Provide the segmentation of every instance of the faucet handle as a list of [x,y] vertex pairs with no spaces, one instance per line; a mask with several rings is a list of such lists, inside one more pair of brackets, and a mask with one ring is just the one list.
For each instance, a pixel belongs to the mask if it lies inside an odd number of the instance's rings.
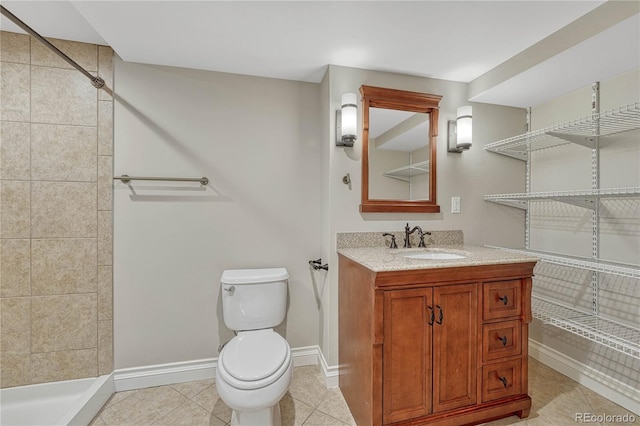
[[431,232],[427,231],[428,232],[420,232],[420,241],[418,247],[426,247],[426,245],[424,240],[424,236],[427,235],[431,235]]
[[394,234],[388,233],[383,233],[382,235],[386,237],[386,236],[390,236],[391,237],[391,241],[390,246],[389,248],[394,249],[398,248],[395,238],[396,238]]

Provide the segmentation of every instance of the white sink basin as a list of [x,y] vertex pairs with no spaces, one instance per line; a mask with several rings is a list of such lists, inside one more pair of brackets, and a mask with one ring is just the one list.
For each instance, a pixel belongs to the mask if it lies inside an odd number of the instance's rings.
[[435,260],[444,260],[461,259],[466,258],[466,256],[458,254],[446,252],[422,252],[418,253],[412,253],[404,255],[405,258],[412,259]]

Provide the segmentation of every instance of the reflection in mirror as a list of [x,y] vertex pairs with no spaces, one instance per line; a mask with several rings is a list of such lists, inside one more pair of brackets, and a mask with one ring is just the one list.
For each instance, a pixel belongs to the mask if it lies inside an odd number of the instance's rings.
[[379,108],[370,108],[369,113],[369,196],[374,199],[429,200],[429,114]]
[[436,201],[436,140],[438,129],[438,107],[441,96],[428,94],[367,86],[361,86],[363,99],[363,165],[362,202],[360,210],[364,212],[440,212]]

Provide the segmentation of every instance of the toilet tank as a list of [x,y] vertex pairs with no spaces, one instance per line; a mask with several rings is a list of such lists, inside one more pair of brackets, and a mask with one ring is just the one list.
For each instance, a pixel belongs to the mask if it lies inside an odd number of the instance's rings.
[[288,271],[284,268],[267,268],[265,269],[247,269],[227,270],[223,272],[221,280],[222,286],[222,303],[224,322],[229,329],[239,331],[272,328],[282,323],[286,313]]

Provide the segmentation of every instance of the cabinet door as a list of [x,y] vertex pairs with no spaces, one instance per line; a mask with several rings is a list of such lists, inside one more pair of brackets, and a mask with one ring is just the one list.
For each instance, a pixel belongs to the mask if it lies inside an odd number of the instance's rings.
[[432,305],[432,290],[428,289],[385,291],[384,302],[383,388],[383,420],[384,424],[422,416],[431,413],[431,328],[428,324]]
[[477,284],[464,284],[460,285],[434,287],[434,295],[435,323],[433,327],[433,413],[476,404],[477,398],[478,317],[477,302]]

